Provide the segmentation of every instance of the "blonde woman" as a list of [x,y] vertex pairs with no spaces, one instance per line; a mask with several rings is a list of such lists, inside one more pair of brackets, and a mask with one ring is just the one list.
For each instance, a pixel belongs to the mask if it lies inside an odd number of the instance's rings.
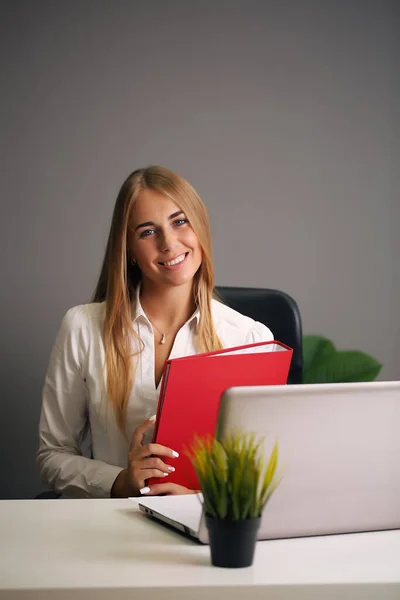
[[[163,367],[166,359],[249,343],[274,339],[269,329],[213,299],[214,276],[211,255],[210,227],[206,208],[191,185],[176,173],[161,167],[152,166],[134,171],[123,184],[116,201],[104,260],[92,303],[72,308],[65,315],[52,352],[44,385],[39,432],[37,463],[43,482],[67,497],[123,497],[146,494],[174,494],[191,493],[189,489],[167,482],[171,468],[163,461],[163,457],[176,455],[174,449],[151,443],[151,438]],[[82,455],[82,441],[88,433],[91,441],[91,458]],[[165,482],[147,488],[147,478],[165,476]]]

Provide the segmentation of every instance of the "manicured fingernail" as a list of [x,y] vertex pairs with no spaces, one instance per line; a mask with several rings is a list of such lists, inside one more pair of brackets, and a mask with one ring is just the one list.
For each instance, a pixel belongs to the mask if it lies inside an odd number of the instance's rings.
[[172,456],[176,458],[179,457],[179,453],[173,450],[172,452]]
[[140,489],[140,494],[144,495],[150,492],[150,487],[144,487]]
[[175,471],[175,468],[172,466],[168,466],[168,471],[173,472]]
[[169,473],[163,473],[164,478],[165,477],[169,475]]
[[151,418],[150,416],[148,420],[151,421],[155,421],[156,419],[156,415],[157,414],[151,416]]

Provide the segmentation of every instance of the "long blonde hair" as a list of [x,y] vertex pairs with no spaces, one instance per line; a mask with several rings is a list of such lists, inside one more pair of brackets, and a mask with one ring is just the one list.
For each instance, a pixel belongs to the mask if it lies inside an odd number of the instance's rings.
[[[157,165],[133,171],[122,185],[115,204],[108,241],[99,279],[93,297],[93,302],[106,302],[106,310],[103,333],[105,352],[105,366],[108,397],[114,409],[119,428],[123,431],[125,426],[127,406],[133,383],[134,371],[132,356],[142,350],[143,344],[132,325],[132,309],[135,310],[137,288],[141,280],[141,271],[130,259],[128,245],[128,231],[134,205],[139,193],[146,188],[158,192],[173,201],[185,214],[199,241],[203,254],[202,263],[194,278],[193,295],[194,303],[200,314],[198,329],[198,348],[200,352],[211,351],[222,347],[214,327],[211,308],[214,284],[214,274],[211,255],[211,241],[209,220],[206,208],[193,187],[184,179],[175,173]],[[136,352],[132,347],[132,339],[138,342]]]

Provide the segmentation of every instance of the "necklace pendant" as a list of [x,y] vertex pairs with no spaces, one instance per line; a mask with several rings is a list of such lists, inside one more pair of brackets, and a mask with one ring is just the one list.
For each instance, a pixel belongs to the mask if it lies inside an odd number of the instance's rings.
[[160,344],[165,344],[166,334],[164,333],[162,333],[162,338],[161,336]]

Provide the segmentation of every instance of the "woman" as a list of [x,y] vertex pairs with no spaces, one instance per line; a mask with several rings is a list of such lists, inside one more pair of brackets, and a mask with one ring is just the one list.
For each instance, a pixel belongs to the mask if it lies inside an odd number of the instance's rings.
[[[92,303],[72,308],[64,318],[51,356],[44,387],[40,425],[40,443],[36,458],[42,481],[69,497],[125,497],[141,494],[175,494],[190,493],[189,489],[168,482],[168,475],[174,468],[163,462],[163,457],[177,455],[173,449],[150,443],[163,367],[166,359],[272,339],[272,334],[267,327],[244,316],[213,299],[214,280],[209,223],[206,208],[191,185],[178,175],[162,167],[152,166],[132,173],[123,184],[116,202],[103,265]],[[88,433],[91,441],[91,458],[82,455],[82,441]],[[164,476],[166,482],[148,488],[144,485],[148,478]]]

